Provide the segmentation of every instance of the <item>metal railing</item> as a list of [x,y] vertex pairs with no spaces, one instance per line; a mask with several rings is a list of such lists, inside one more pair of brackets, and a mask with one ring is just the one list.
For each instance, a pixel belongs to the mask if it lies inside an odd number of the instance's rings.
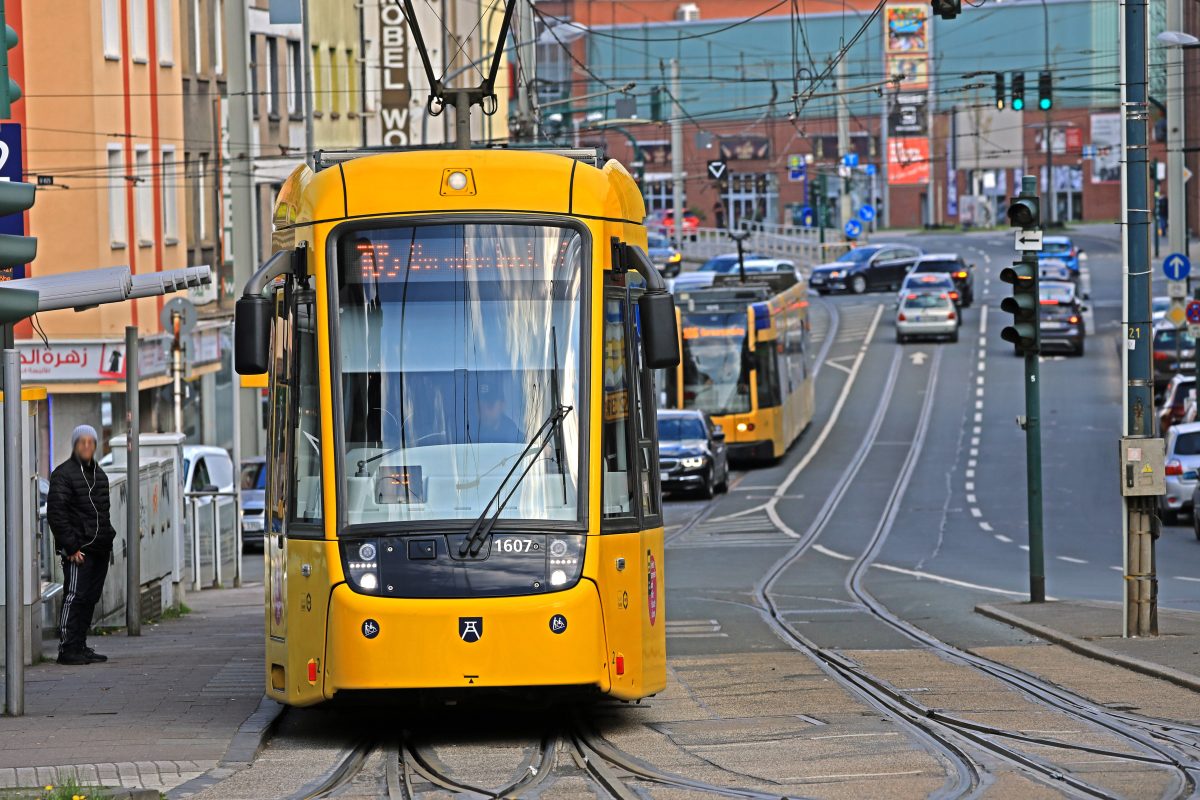
[[[836,231],[827,230],[826,235],[831,239],[824,242],[819,241],[819,232],[811,228],[795,227],[764,223],[746,223],[738,229],[751,232],[744,245],[747,252],[754,252],[773,257],[793,259],[801,269],[833,260],[850,248],[852,243],[842,239],[833,240]],[[697,228],[690,239],[685,236],[683,250],[685,258],[691,261],[701,261],[736,249],[734,242],[730,239],[728,230],[716,228]]]
[[[241,585],[242,533],[237,491],[188,491],[183,495],[189,511],[192,591],[200,591],[205,584],[204,552],[206,540],[211,542],[212,581],[209,585],[214,588],[223,587],[222,509],[231,509],[233,513],[231,526],[233,539],[232,546],[233,554],[232,561],[234,586]],[[232,500],[230,504],[222,505],[219,500],[226,497]],[[210,529],[206,530],[205,519],[210,520]]]

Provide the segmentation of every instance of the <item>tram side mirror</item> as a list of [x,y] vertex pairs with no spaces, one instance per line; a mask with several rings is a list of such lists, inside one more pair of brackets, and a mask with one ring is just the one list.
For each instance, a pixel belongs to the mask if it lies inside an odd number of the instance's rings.
[[656,290],[650,289],[638,299],[645,364],[652,370],[678,366],[680,359],[676,311],[672,295],[664,290]]
[[275,304],[263,296],[244,296],[237,300],[235,311],[235,371],[241,375],[259,375],[267,372],[269,363],[271,327]]

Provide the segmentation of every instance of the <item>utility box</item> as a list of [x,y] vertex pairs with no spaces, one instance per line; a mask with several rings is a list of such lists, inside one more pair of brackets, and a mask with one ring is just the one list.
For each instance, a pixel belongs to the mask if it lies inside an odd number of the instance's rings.
[[1121,488],[1123,496],[1160,496],[1165,494],[1165,440],[1161,438],[1142,438],[1124,437],[1119,442],[1120,450]]

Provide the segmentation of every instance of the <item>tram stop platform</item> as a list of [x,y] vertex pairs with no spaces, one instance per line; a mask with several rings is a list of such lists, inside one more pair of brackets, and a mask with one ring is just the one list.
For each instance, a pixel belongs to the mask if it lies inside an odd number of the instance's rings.
[[81,785],[107,787],[113,797],[152,798],[202,788],[210,777],[251,761],[282,707],[262,696],[263,631],[262,584],[232,589],[212,589],[186,596],[189,612],[180,617],[143,625],[141,637],[128,637],[123,630],[103,636],[89,635],[89,645],[111,659],[106,663],[65,667],[48,660],[26,668],[25,717],[0,717],[0,793],[15,787],[39,789],[73,779]]
[[1139,638],[1122,638],[1122,611],[1120,603],[1057,600],[1038,604],[1015,602],[977,605],[976,612],[1088,657],[1175,684],[1194,691],[1200,691],[1200,612],[1160,608],[1158,618],[1159,636]]

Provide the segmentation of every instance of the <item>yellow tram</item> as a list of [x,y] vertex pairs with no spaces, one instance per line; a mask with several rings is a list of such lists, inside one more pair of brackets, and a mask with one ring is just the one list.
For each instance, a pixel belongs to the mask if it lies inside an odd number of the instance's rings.
[[812,421],[814,410],[814,386],[808,352],[810,340],[806,283],[791,271],[778,273],[754,273],[743,284],[736,274],[722,277],[711,287],[679,292],[675,299],[678,307],[681,350],[680,365],[667,373],[665,396],[670,407],[705,410],[724,430],[731,458],[767,460],[781,457]]
[[236,309],[236,371],[268,376],[270,408],[266,513],[266,694],[284,703],[307,706],[346,690],[578,687],[630,700],[656,693],[665,686],[663,539],[652,371],[679,362],[674,302],[645,254],[644,205],[635,183],[617,162],[600,163],[594,151],[479,150],[317,153],[315,170],[299,166],[282,187],[274,213],[274,255],[252,276]]

